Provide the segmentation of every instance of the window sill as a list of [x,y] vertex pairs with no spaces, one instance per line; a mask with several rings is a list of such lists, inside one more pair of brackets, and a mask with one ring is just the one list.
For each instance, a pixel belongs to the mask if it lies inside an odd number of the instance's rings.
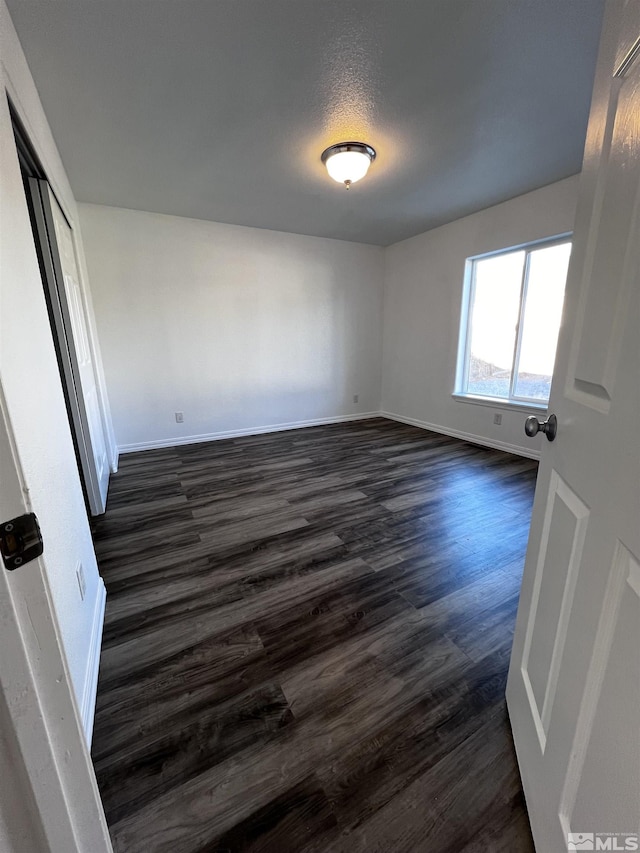
[[510,401],[498,398],[485,397],[458,393],[453,393],[452,398],[457,401],[486,407],[519,411],[546,411],[549,404],[541,403],[514,401]]

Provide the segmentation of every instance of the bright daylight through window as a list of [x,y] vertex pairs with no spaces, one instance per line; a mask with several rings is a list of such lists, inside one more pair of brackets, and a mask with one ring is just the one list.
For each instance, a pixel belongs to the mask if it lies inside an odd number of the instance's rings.
[[462,317],[460,357],[457,393],[465,396],[496,398],[506,402],[544,404],[548,402],[563,304],[566,278],[572,242],[563,239],[469,260],[469,276]]

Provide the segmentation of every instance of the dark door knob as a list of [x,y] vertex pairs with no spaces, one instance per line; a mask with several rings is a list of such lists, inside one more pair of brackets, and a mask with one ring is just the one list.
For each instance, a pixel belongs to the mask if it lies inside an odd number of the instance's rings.
[[539,432],[543,432],[549,441],[553,441],[557,433],[557,419],[555,414],[551,414],[546,421],[541,422],[534,416],[528,417],[525,422],[525,432],[528,437],[533,437]]

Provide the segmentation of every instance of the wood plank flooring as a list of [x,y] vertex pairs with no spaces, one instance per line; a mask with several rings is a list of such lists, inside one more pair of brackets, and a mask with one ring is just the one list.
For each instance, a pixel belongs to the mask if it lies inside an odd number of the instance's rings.
[[380,419],[124,455],[111,485],[107,514],[94,522],[94,540],[108,595],[92,755],[116,852],[217,853],[243,851],[270,853],[323,853],[533,851],[505,709],[504,691],[537,468],[534,462]]

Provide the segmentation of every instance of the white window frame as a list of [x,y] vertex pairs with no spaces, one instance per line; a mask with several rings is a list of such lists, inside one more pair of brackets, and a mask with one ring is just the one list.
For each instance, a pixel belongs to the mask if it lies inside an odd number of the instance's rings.
[[[521,349],[521,331],[525,309],[531,253],[537,249],[550,247],[572,241],[573,232],[567,232],[562,234],[470,257],[466,259],[460,322],[455,389],[453,395],[456,400],[502,408],[547,409],[548,401],[520,396],[514,394]],[[476,262],[489,258],[519,252],[525,252],[520,289],[520,301],[508,397],[498,397],[477,395],[467,391],[470,358],[471,328],[470,322],[475,295],[475,276]]]

